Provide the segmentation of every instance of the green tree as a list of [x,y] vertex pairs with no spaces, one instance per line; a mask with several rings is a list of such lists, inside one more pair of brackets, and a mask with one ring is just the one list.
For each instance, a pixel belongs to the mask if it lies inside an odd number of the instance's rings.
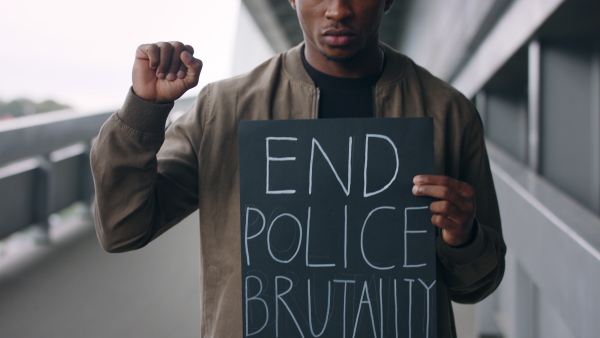
[[42,102],[38,103],[28,99],[20,98],[22,99],[16,99],[9,102],[5,102],[0,99],[0,119],[2,118],[19,117],[39,113],[53,111],[62,109],[71,108],[67,105],[61,104],[56,102],[52,100],[46,100]]

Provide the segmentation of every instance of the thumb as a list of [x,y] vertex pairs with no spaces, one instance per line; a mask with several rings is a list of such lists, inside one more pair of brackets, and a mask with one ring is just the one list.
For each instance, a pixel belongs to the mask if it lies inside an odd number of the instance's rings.
[[187,69],[186,75],[184,78],[185,81],[189,83],[192,87],[197,85],[202,67],[203,65],[202,61],[198,59],[193,57],[192,54],[187,51],[183,51],[180,56],[183,63]]

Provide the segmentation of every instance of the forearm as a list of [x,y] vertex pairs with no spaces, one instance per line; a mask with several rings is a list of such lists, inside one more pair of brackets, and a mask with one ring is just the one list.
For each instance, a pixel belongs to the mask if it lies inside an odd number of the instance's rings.
[[474,239],[468,245],[461,247],[451,247],[442,240],[441,236],[437,239],[436,248],[439,259],[444,268],[446,283],[451,295],[452,300],[462,303],[474,303],[479,302],[495,290],[500,283],[504,274],[505,264],[504,258],[506,250],[502,237],[490,227],[476,222],[475,228],[476,232]]
[[98,237],[105,250],[113,252],[126,251],[142,247],[167,229],[186,208],[171,198],[175,194],[169,186],[174,185],[167,173],[158,173],[157,155],[164,141],[164,123],[173,104],[158,105],[145,102],[130,92],[123,108],[111,116],[102,128],[92,148],[91,161],[96,193],[95,218]]
[[495,290],[500,283],[504,274],[506,246],[502,236],[502,228],[499,207],[484,140],[481,122],[478,117],[470,121],[473,123],[464,131],[465,139],[461,148],[461,171],[458,178],[466,182],[475,188],[475,211],[474,226],[475,236],[468,244],[458,248],[450,247],[438,239],[437,248],[438,256],[443,265],[449,290],[453,300],[464,303],[473,303],[482,300]]

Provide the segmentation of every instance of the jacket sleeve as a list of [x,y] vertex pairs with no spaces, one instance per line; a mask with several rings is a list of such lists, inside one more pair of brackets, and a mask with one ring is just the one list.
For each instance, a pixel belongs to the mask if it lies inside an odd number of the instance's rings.
[[[110,252],[120,252],[141,248],[197,209],[198,199],[197,156],[191,139],[201,133],[200,122],[197,130],[183,128],[181,123],[175,123],[169,127],[165,137],[165,122],[173,104],[152,104],[138,97],[130,90],[123,107],[111,116],[103,126],[92,147],[91,154],[91,164],[96,194],[95,199],[95,222],[97,235],[103,248]],[[188,112],[184,117],[193,119],[195,114]]]
[[484,140],[482,123],[475,110],[474,117],[462,137],[461,166],[459,180],[467,182],[475,188],[476,204],[476,215],[474,227],[474,238],[467,244],[460,247],[452,247],[445,243],[440,235],[437,239],[436,250],[439,258],[444,268],[446,281],[452,300],[461,303],[475,303],[481,301],[495,290],[502,280],[505,268],[505,260],[506,246],[503,240],[499,208]]

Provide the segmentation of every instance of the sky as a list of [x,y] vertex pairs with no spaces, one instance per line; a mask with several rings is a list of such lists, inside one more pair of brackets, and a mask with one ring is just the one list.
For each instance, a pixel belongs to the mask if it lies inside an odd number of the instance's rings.
[[202,60],[204,65],[198,86],[187,93],[183,97],[196,95],[204,84],[230,76],[237,20],[239,11],[239,0],[111,0],[93,1],[71,0],[1,0],[0,5],[0,63],[3,67],[0,77],[0,100],[9,101],[18,98],[27,98],[36,101],[51,99],[66,104],[82,112],[98,112],[116,109],[120,106],[131,84],[131,71],[137,46],[144,43],[176,40],[194,46],[196,56]]

